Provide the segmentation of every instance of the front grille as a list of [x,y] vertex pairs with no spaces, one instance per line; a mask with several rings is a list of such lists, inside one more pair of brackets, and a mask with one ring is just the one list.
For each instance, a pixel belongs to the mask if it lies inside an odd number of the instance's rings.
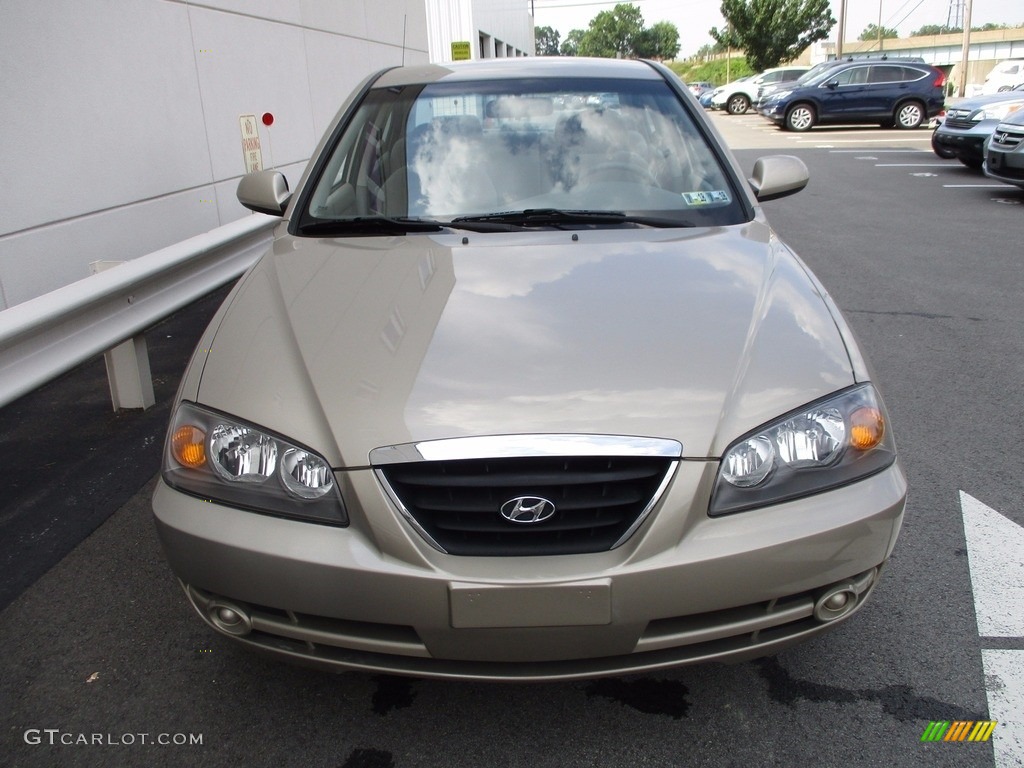
[[969,129],[976,126],[978,122],[969,120],[971,111],[967,110],[952,110],[947,112],[944,122],[946,127],[961,129]]
[[[593,553],[611,549],[639,524],[652,507],[675,462],[663,457],[585,457],[543,457],[428,461],[388,465],[377,470],[396,501],[428,538],[448,554],[470,556],[525,556]],[[525,498],[527,507],[535,500],[546,500],[554,506],[554,514],[536,523],[513,522],[502,515],[502,508],[518,498]]]
[[999,125],[993,134],[992,140],[992,144],[1006,149],[1011,152],[1024,142],[1024,129],[1014,126],[1014,127]]

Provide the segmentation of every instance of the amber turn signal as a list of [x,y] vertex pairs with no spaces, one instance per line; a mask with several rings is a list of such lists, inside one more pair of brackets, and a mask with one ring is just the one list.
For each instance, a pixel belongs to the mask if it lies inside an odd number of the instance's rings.
[[199,428],[191,425],[184,425],[174,432],[171,441],[172,451],[175,459],[185,467],[196,468],[204,466],[206,462],[206,456],[204,447],[207,435]]
[[872,407],[861,407],[852,413],[850,419],[850,443],[853,448],[864,451],[874,448],[880,444],[885,434],[885,421],[879,409]]

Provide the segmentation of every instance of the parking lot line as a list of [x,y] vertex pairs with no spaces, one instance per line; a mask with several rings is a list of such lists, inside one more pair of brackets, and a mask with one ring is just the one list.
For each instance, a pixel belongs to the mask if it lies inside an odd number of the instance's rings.
[[[869,150],[874,154],[918,154],[925,153],[932,154],[927,150],[908,148],[902,149],[875,149]],[[866,149],[832,149],[829,153],[847,153],[858,154],[867,151]]]
[[876,163],[874,167],[954,167],[947,162],[945,163]]

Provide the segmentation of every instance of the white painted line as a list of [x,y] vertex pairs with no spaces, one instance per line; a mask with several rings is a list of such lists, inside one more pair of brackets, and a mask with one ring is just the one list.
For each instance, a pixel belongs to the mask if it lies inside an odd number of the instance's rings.
[[[901,138],[897,139],[893,138],[873,139],[829,139],[830,143],[839,144],[886,143],[923,142],[930,142],[930,137],[914,138]],[[821,138],[814,139],[807,137],[790,137],[796,140],[807,141],[821,141]]]
[[876,167],[940,167],[945,168],[952,167],[947,163],[876,163]]
[[1007,768],[1024,765],[1024,651],[1014,650],[982,650],[982,658],[989,709],[989,719],[997,721],[992,737],[995,768]]
[[[876,154],[918,154],[925,153],[932,154],[929,150],[916,149],[912,148],[907,148],[903,149],[876,149],[870,150]],[[834,149],[829,153],[857,153],[864,152],[864,149]]]
[[1024,638],[1024,528],[965,493],[961,491],[960,497],[979,635],[983,637],[1003,637]]
[[[960,498],[979,636],[984,637],[1008,637],[1024,639],[1024,528],[962,491]],[[1024,765],[1024,651],[982,649],[984,681],[989,709],[989,719],[998,721],[992,739],[995,768],[1007,768]]]
[[1001,184],[944,184],[943,187],[948,188],[966,188],[989,189],[1007,189],[1009,185]]

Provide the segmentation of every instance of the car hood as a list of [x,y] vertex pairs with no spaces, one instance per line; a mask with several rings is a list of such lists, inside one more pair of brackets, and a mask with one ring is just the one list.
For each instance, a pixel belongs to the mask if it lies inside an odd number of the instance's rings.
[[687,458],[718,456],[737,437],[767,421],[853,382],[850,358],[829,307],[801,264],[760,219],[742,226],[691,230],[613,230],[553,232],[354,238],[340,240],[280,237],[234,293],[204,359],[199,391],[182,395],[274,431],[321,453],[336,467],[365,466],[373,448],[444,438],[501,434],[608,434],[678,439]]
[[951,102],[947,110],[964,110],[973,111],[990,104],[994,104],[1009,101],[1024,101],[1024,90],[1020,91],[1009,91],[954,100]]

